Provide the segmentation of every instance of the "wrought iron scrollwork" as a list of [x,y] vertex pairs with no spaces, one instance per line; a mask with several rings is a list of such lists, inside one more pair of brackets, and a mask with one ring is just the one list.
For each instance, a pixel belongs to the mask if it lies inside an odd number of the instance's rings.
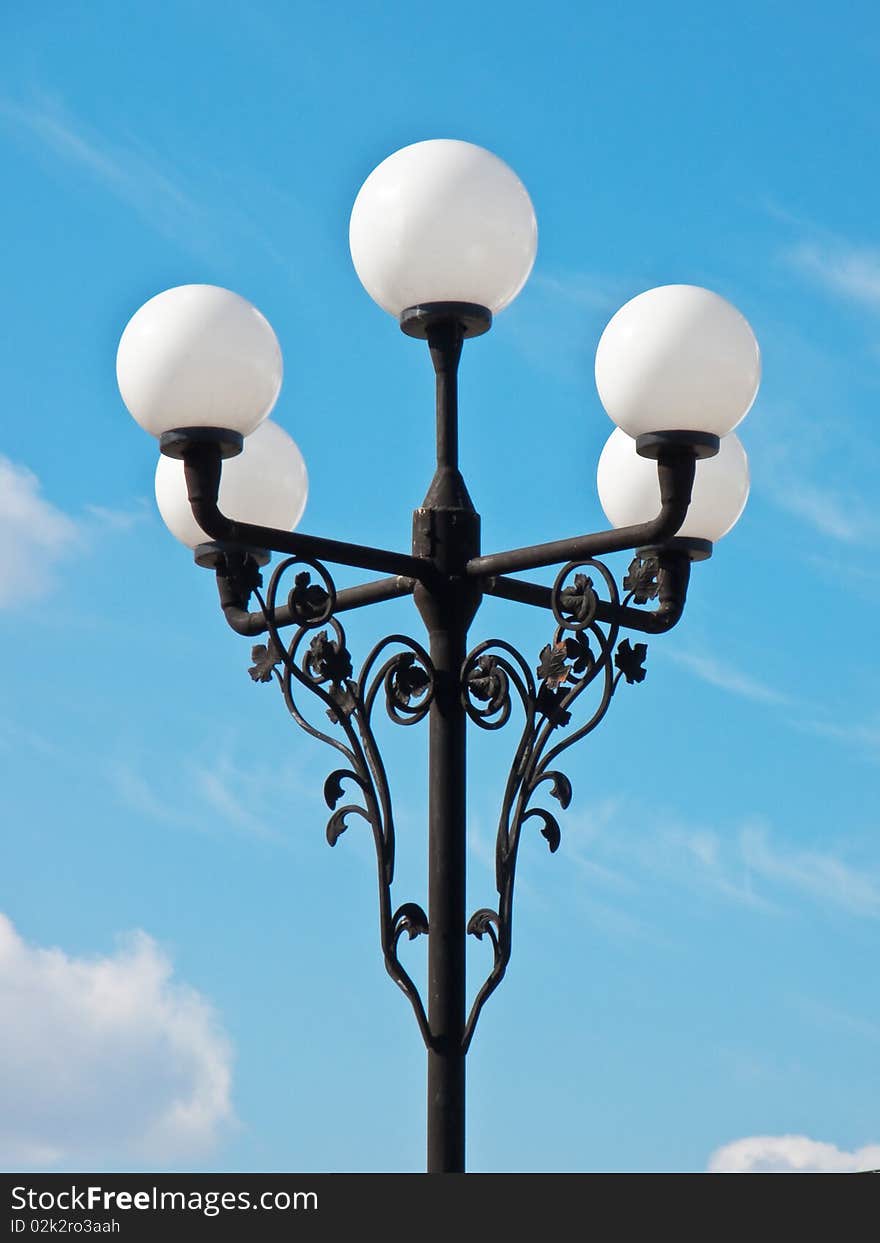
[[[381,943],[386,969],[411,1002],[424,1042],[430,1046],[431,1036],[425,1009],[419,991],[398,957],[398,945],[404,934],[410,939],[428,932],[428,917],[419,905],[408,902],[393,910],[391,896],[395,857],[395,831],[388,779],[373,729],[373,709],[380,696],[390,720],[401,725],[415,725],[428,714],[434,694],[434,669],[427,651],[414,639],[398,634],[387,636],[374,646],[355,677],[344,629],[334,614],[336,591],[331,576],[321,562],[295,556],[282,561],[273,572],[264,597],[258,584],[251,586],[268,628],[268,642],[254,647],[249,675],[257,682],[278,681],[290,716],[309,734],[332,747],[344,757],[344,763],[329,774],[324,785],[324,799],[331,812],[326,831],[328,843],[333,847],[355,818],[366,821],[372,831],[377,858]],[[298,572],[285,600],[296,628],[286,642],[275,621],[282,580],[295,566]],[[336,735],[308,720],[296,698],[303,688],[318,698]],[[346,789],[354,790],[352,799],[346,797]]]
[[[492,945],[492,968],[474,997],[462,1040],[466,1052],[484,1003],[502,980],[511,956],[515,872],[523,827],[534,820],[552,853],[561,846],[561,827],[549,799],[565,811],[572,801],[572,783],[556,764],[561,754],[599,725],[622,678],[632,684],[644,680],[647,645],[619,639],[620,624],[612,619],[632,600],[641,605],[658,595],[658,566],[656,558],[635,556],[623,581],[626,594],[622,600],[611,572],[598,560],[571,561],[557,576],[549,598],[556,628],[533,666],[505,639],[489,639],[477,645],[466,658],[460,673],[460,694],[467,717],[483,730],[494,731],[508,724],[516,705],[524,720],[506,782],[496,836],[495,867],[498,908],[480,908],[470,918],[466,932]],[[388,778],[373,729],[373,711],[379,698],[393,723],[409,727],[427,717],[434,697],[435,671],[428,653],[416,640],[401,634],[388,635],[373,647],[356,676],[344,629],[335,614],[336,588],[328,571],[321,562],[296,555],[283,560],[273,572],[264,595],[257,568],[244,562],[236,569],[243,605],[253,592],[266,623],[267,641],[252,648],[251,678],[259,684],[277,680],[290,715],[307,733],[334,748],[344,760],[324,781],[323,795],[330,812],[325,835],[333,847],[355,819],[367,822],[372,832],[377,858],[381,943],[386,969],[411,1002],[425,1045],[432,1047],[432,1037],[421,994],[399,959],[399,941],[428,933],[428,918],[421,906],[409,902],[393,909],[391,898],[395,858],[395,830]],[[305,688],[323,705],[329,727],[307,718],[296,697]],[[276,621],[280,600],[293,626],[292,637],[285,639]],[[281,581],[294,569],[293,584],[284,597]],[[584,696],[592,708],[574,722]]]
[[[644,679],[645,643],[618,642],[619,624],[597,622],[597,581],[603,591],[604,614],[613,616],[633,597],[640,602],[656,595],[656,569],[637,557],[630,567],[623,603],[611,572],[597,559],[569,563],[559,573],[552,589],[551,606],[556,626],[551,642],[542,649],[535,671],[513,646],[500,638],[483,641],[469,653],[462,670],[462,699],[469,718],[482,729],[495,730],[508,723],[516,699],[523,714],[523,727],[506,783],[498,825],[495,856],[496,885],[499,897],[497,909],[481,908],[469,920],[467,932],[492,944],[493,966],[474,999],[464,1032],[464,1049],[469,1047],[481,1009],[504,975],[511,955],[512,913],[516,864],[523,827],[531,820],[537,821],[552,853],[561,845],[561,829],[555,814],[543,803],[547,795],[566,810],[572,799],[572,782],[555,764],[564,751],[591,732],[603,719],[621,677],[632,683]],[[598,690],[592,709],[579,726],[570,727],[579,702],[591,686]]]

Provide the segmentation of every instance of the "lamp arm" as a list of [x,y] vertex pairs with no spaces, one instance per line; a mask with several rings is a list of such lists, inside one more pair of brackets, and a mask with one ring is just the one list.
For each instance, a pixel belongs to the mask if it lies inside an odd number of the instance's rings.
[[427,567],[423,560],[406,554],[235,521],[223,514],[218,507],[218,496],[222,462],[220,449],[216,444],[200,443],[188,447],[183,454],[187,491],[194,518],[210,540],[330,562],[412,578],[424,577]]
[[467,563],[467,575],[478,577],[493,576],[543,567],[562,562],[582,560],[632,548],[658,545],[673,537],[683,524],[690,504],[697,455],[683,447],[661,453],[658,459],[658,478],[660,486],[661,504],[657,517],[648,522],[474,558]]
[[[658,565],[657,580],[659,607],[650,611],[626,605],[617,605],[601,600],[596,601],[595,616],[597,621],[649,634],[666,633],[678,623],[684,611],[690,575],[691,560],[687,553],[676,549],[660,549],[655,553]],[[551,610],[553,590],[542,585],[504,576],[493,576],[482,581],[481,587],[486,594]]]
[[[248,581],[234,564],[224,557],[216,568],[217,585],[221,608],[229,626],[241,636],[252,637],[267,633],[269,626],[263,611],[248,611],[245,606],[251,591]],[[414,589],[416,580],[402,576],[393,576],[338,591],[333,613],[351,610],[370,604],[411,594]],[[288,604],[275,608],[272,620],[274,627],[279,630],[300,622],[293,608]]]

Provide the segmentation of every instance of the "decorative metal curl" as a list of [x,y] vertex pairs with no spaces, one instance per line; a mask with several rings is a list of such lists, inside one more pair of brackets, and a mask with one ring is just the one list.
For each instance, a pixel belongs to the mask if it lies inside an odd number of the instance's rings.
[[[432,1039],[425,1009],[417,987],[398,958],[398,945],[404,933],[410,940],[429,931],[427,915],[417,903],[406,903],[393,911],[391,901],[395,854],[395,833],[389,783],[373,730],[372,712],[381,690],[388,717],[397,724],[410,725],[422,721],[429,711],[434,694],[435,672],[427,651],[413,639],[396,633],[383,639],[370,651],[355,679],[344,628],[334,615],[336,588],[328,571],[320,562],[294,555],[279,563],[272,575],[264,598],[257,585],[253,589],[268,630],[268,643],[253,648],[250,675],[257,682],[277,680],[290,715],[305,732],[335,748],[344,758],[344,765],[331,771],[322,790],[331,815],[326,828],[327,842],[333,847],[354,817],[366,821],[372,831],[377,859],[381,945],[387,972],[410,1000],[425,1044],[431,1047]],[[297,629],[286,643],[274,620],[282,579],[295,565],[300,567],[286,600]],[[309,721],[298,705],[296,691],[305,687],[321,702],[337,737]],[[347,783],[353,787],[356,801],[344,801]]]
[[[463,704],[471,720],[484,729],[498,729],[510,719],[515,694],[524,715],[523,727],[506,782],[497,831],[495,859],[496,885],[499,897],[497,910],[482,908],[471,917],[466,930],[479,939],[488,938],[493,950],[493,967],[473,1000],[462,1041],[467,1051],[482,1007],[503,978],[511,955],[512,913],[516,865],[523,826],[530,820],[536,820],[551,852],[558,850],[562,833],[556,815],[545,806],[532,804],[545,793],[564,810],[571,804],[572,788],[569,778],[554,765],[560,754],[592,731],[602,720],[622,676],[630,683],[644,679],[645,644],[618,643],[619,624],[596,621],[599,600],[594,581],[604,587],[609,616],[616,616],[622,602],[613,576],[603,563],[593,559],[567,564],[558,574],[552,590],[551,606],[556,625],[552,640],[541,652],[535,678],[524,657],[508,642],[493,638],[477,645],[465,660],[461,676]],[[555,731],[569,728],[577,701],[594,684],[600,691],[591,715],[551,746]],[[644,591],[651,586],[645,573],[634,586]]]

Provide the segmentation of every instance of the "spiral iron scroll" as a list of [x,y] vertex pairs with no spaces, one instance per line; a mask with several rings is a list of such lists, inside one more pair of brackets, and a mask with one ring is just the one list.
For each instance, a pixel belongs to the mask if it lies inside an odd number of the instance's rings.
[[[640,603],[656,594],[655,566],[637,556],[623,585],[630,590],[622,602],[612,573],[598,560],[571,562],[560,571],[552,590],[552,609],[556,625],[552,642],[541,651],[536,680],[528,663],[514,647],[500,638],[483,641],[469,653],[462,670],[462,701],[470,719],[485,730],[497,730],[509,722],[515,695],[523,709],[524,723],[506,783],[497,832],[495,862],[498,907],[477,909],[468,922],[467,933],[491,942],[494,965],[473,1000],[462,1044],[467,1051],[482,1007],[503,978],[511,955],[514,881],[522,828],[530,820],[537,820],[552,853],[560,846],[561,830],[554,812],[534,802],[543,794],[555,799],[563,810],[571,804],[572,788],[569,778],[555,766],[558,756],[593,730],[604,717],[621,677],[632,683],[644,680],[645,643],[618,642],[619,625],[596,621],[598,598],[589,570],[604,583],[612,617],[633,598]],[[588,718],[552,743],[557,731],[569,731],[577,702],[592,685],[598,688],[598,701]]]
[[[277,680],[290,715],[307,733],[333,747],[345,760],[325,780],[323,794],[331,814],[325,834],[333,847],[355,817],[370,824],[376,850],[379,892],[381,945],[387,972],[410,1000],[425,1044],[430,1047],[431,1036],[425,1009],[417,988],[398,958],[398,945],[404,933],[411,939],[429,931],[426,912],[416,903],[406,903],[393,910],[391,898],[395,856],[395,830],[387,775],[373,731],[372,717],[377,698],[382,694],[388,715],[396,724],[411,725],[423,720],[429,711],[434,692],[434,669],[427,651],[413,639],[399,634],[389,635],[373,647],[355,679],[343,627],[334,615],[336,592],[332,579],[322,563],[301,557],[289,557],[276,566],[264,597],[257,583],[250,583],[268,628],[268,644],[253,647],[250,675],[257,683]],[[299,567],[286,601],[297,628],[288,642],[284,641],[274,620],[282,579],[295,566]],[[330,723],[337,728],[337,737],[314,725],[300,709],[295,694],[305,688],[323,702]],[[353,801],[346,800],[346,785],[354,787]]]

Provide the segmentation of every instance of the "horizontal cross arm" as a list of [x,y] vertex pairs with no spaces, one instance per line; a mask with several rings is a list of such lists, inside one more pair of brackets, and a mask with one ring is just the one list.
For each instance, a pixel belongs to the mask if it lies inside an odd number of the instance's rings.
[[690,504],[695,468],[695,456],[679,451],[661,456],[658,461],[658,475],[661,497],[660,511],[655,518],[648,522],[474,558],[467,565],[467,575],[481,578],[528,570],[565,562],[591,558],[629,549],[658,545],[674,536],[683,524]]
[[424,561],[411,555],[235,521],[223,514],[217,506],[221,467],[220,451],[214,444],[197,444],[186,452],[183,459],[189,500],[195,520],[211,541],[315,559],[401,576],[420,578],[427,572]]
[[[595,618],[599,621],[650,634],[664,633],[677,624],[681,617],[685,606],[690,573],[690,559],[686,552],[660,549],[658,553],[658,587],[659,607],[654,610],[644,610],[630,606],[617,606],[601,599],[596,602]],[[514,578],[495,576],[482,580],[481,587],[486,594],[552,610],[553,593],[551,588]]]
[[[228,624],[240,635],[254,637],[267,632],[268,624],[262,612],[256,611],[250,612],[241,606],[241,589],[235,578],[226,576],[224,565],[217,567],[217,583],[221,606]],[[416,580],[401,576],[394,576],[344,589],[337,593],[333,613],[348,611],[365,605],[412,594]],[[299,624],[288,604],[274,610],[273,624],[280,629],[292,624]]]

